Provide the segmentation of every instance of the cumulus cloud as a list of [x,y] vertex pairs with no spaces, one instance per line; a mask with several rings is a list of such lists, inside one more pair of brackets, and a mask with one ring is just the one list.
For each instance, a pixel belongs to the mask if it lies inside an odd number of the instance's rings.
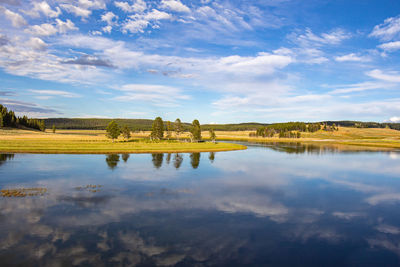
[[31,37],[26,43],[28,46],[29,47],[35,50],[45,50],[47,48],[47,44],[42,40],[41,39],[36,37]]
[[106,22],[110,25],[114,23],[113,19],[118,19],[118,16],[116,15],[112,12],[108,12],[106,13],[101,16],[101,20]]
[[75,16],[82,17],[82,19],[88,18],[92,13],[92,10],[106,9],[106,3],[102,0],[80,0],[75,4],[77,5],[71,4],[61,4],[60,6],[65,10],[70,13],[74,14]]
[[[153,23],[157,23],[158,21],[163,20],[171,19],[172,17],[171,15],[165,12],[157,10],[158,9],[153,9],[152,11],[145,14],[137,14],[130,16],[130,18],[126,21],[122,27],[122,31],[125,33],[129,32],[132,33],[144,32],[144,31],[149,25]],[[155,25],[157,24],[152,24]]]
[[27,23],[23,17],[19,14],[9,10],[7,8],[0,6],[0,13],[1,13],[8,19],[9,19],[14,27],[21,27],[27,25]]
[[188,13],[189,11],[190,13],[190,9],[180,1],[178,0],[162,0],[161,3],[161,7],[167,9],[171,10],[171,11]]
[[76,28],[73,22],[68,19],[65,22],[59,19],[56,19],[54,24],[46,23],[39,25],[35,25],[28,27],[30,28],[25,31],[34,35],[43,36],[48,36],[53,35],[57,33],[63,33],[63,34],[69,31],[78,30],[77,26]]
[[33,8],[30,10],[24,12],[33,17],[39,17],[40,15],[40,13],[46,16],[47,17],[53,18],[58,17],[61,13],[61,11],[59,7],[57,7],[53,10],[50,6],[46,1],[41,1],[43,2],[34,2],[33,4]]
[[80,17],[85,18],[89,17],[90,14],[91,16],[91,10],[87,9],[77,6],[75,6],[71,4],[62,4],[61,7],[68,12]]
[[127,2],[117,1],[114,3],[116,7],[117,7],[126,12],[130,13],[135,12],[140,13],[144,12],[147,8],[147,5],[145,1],[143,0],[135,0],[133,4],[131,5]]
[[400,16],[396,16],[398,17],[392,17],[385,19],[383,23],[375,26],[373,30],[369,35],[371,37],[375,37],[380,39],[386,41],[399,37],[400,31]]

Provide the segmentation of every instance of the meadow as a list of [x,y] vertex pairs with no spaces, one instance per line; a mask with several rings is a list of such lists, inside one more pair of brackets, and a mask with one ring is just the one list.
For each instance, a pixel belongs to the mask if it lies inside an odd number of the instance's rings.
[[79,154],[93,154],[116,153],[160,153],[209,152],[226,151],[246,149],[246,147],[242,145],[218,142],[214,143],[213,142],[191,143],[184,140],[180,141],[175,140],[156,142],[151,142],[143,138],[146,134],[144,133],[136,135],[127,142],[121,137],[114,142],[106,138],[104,130],[60,130],[55,133],[49,130],[45,132],[14,129],[0,129],[0,152],[17,153],[56,153]]

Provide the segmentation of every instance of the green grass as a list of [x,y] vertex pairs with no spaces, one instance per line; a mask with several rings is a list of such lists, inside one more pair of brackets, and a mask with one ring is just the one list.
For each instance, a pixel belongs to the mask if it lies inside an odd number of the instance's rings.
[[128,142],[120,141],[112,142],[104,137],[104,132],[77,132],[75,131],[70,133],[64,132],[54,134],[50,133],[31,132],[20,130],[0,130],[0,152],[17,153],[45,153],[91,154],[118,153],[165,153],[204,152],[225,151],[246,149],[246,147],[241,145],[221,142],[215,143],[209,142],[195,143],[172,141],[150,142],[143,139],[133,139]]

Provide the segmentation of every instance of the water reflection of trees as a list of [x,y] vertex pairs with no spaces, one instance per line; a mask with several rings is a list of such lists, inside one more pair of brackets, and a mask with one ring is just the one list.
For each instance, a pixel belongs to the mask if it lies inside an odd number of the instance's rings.
[[14,154],[0,154],[0,166],[4,164],[6,161],[11,160],[14,158]]
[[106,162],[109,168],[113,170],[116,168],[120,159],[120,155],[116,154],[110,154],[106,156]]
[[191,165],[193,169],[197,169],[199,165],[200,161],[200,153],[191,153],[190,156],[191,161]]
[[156,153],[152,154],[152,161],[155,168],[158,169],[162,166],[164,155],[163,153]]
[[258,145],[264,146],[270,149],[275,151],[284,152],[290,154],[304,154],[302,153],[314,154],[337,153],[342,151],[337,147],[324,145],[307,144],[295,142],[273,142],[271,143],[258,143]]
[[[126,164],[131,154],[107,154],[106,157],[106,162],[109,168],[113,170],[117,167],[121,157]],[[176,169],[180,168],[183,162],[183,154],[177,153],[174,154],[170,153],[166,153],[165,161],[168,165],[172,161],[173,165]],[[164,160],[164,153],[151,153],[153,166],[157,169],[161,168]],[[190,163],[193,169],[198,169],[200,162],[201,153],[190,153]],[[215,152],[209,152],[208,158],[212,164],[215,159]]]
[[183,156],[181,154],[177,153],[174,156],[174,167],[177,169],[179,169],[183,161]]
[[130,154],[122,154],[122,160],[126,163],[130,156]]
[[213,163],[215,158],[215,152],[210,152],[209,155],[209,159],[211,163]]

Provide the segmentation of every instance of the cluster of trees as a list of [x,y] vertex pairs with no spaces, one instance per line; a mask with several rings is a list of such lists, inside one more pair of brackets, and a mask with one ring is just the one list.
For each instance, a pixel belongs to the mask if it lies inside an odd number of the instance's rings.
[[[176,119],[174,123],[172,123],[169,121],[166,122],[166,126],[165,128],[164,123],[161,117],[157,117],[154,121],[152,127],[150,137],[151,140],[162,140],[164,137],[164,131],[166,131],[166,137],[169,141],[172,135],[173,130],[174,131],[178,140],[184,129],[183,124],[179,118]],[[192,123],[190,128],[190,132],[189,136],[192,142],[196,142],[201,141],[202,137],[201,136],[201,126],[198,120],[196,118]],[[215,139],[215,133],[213,132],[214,141]]]
[[23,126],[43,131],[46,129],[45,124],[43,120],[35,119],[28,118],[27,116],[19,117],[18,118],[12,110],[8,110],[7,108],[0,104],[0,127],[10,127],[19,128]]
[[325,122],[322,129],[325,131],[338,131],[339,129],[334,122],[332,125],[329,125],[326,123]]
[[279,138],[299,138],[301,137],[301,133],[297,131],[298,132],[294,131],[289,131],[285,132],[280,132],[279,134]]
[[249,136],[251,137],[255,136],[255,137],[259,136],[264,137],[272,137],[279,133],[279,138],[300,138],[300,132],[313,132],[317,131],[321,129],[320,123],[311,123],[307,124],[303,122],[289,122],[287,123],[279,123],[273,124],[263,127],[258,128],[255,133],[250,133]]
[[131,136],[131,131],[129,127],[127,126],[126,125],[121,128],[119,126],[113,119],[108,125],[106,129],[106,136],[114,142],[115,138],[116,140],[121,134],[127,142]]
[[[184,130],[181,120],[177,118],[174,123],[167,121],[165,126],[163,121],[161,117],[157,117],[153,122],[151,130],[150,139],[158,141],[164,139],[164,133],[166,133],[165,138],[169,140],[172,136],[172,132],[175,132],[175,134],[178,139]],[[116,139],[122,134],[125,140],[129,140],[131,131],[129,127],[126,124],[124,127],[120,128],[116,121],[112,120],[106,128],[106,136],[114,141]],[[201,133],[201,127],[199,122],[196,118],[192,123],[190,130],[190,136],[191,142],[197,142],[202,140]],[[216,137],[214,130],[210,130],[210,136],[213,141],[215,141]]]

